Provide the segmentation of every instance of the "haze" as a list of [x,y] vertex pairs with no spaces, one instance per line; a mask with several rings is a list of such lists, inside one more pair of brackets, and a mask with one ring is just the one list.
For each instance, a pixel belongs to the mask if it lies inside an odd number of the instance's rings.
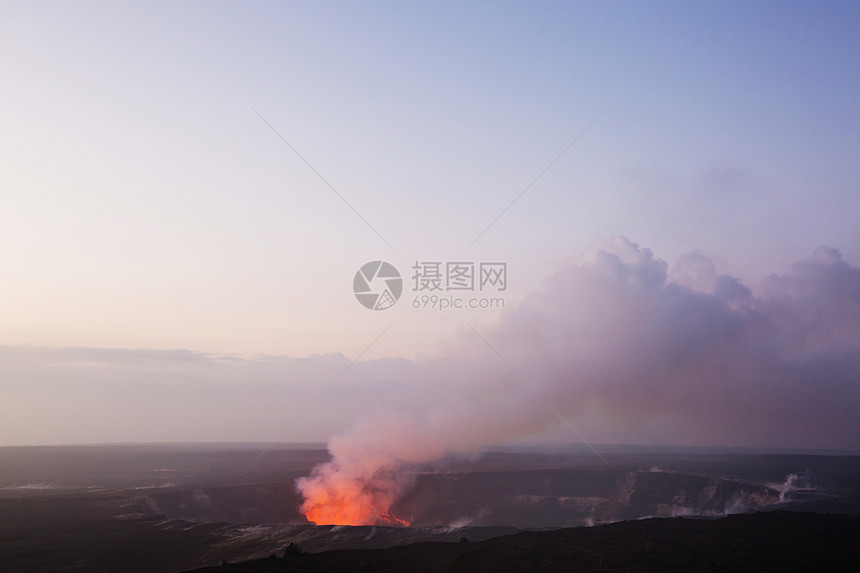
[[[370,475],[489,445],[529,442],[618,443],[860,450],[860,163],[860,6],[851,2],[469,4],[138,2],[7,2],[0,11],[0,445],[191,441],[329,442],[335,465],[319,466],[307,487],[341,475]],[[414,309],[413,266],[421,262],[506,263],[507,288],[487,294],[505,299],[503,309]],[[369,311],[353,296],[354,274],[364,263],[390,261],[404,277],[404,294],[392,309]],[[397,497],[396,479],[381,490]]]

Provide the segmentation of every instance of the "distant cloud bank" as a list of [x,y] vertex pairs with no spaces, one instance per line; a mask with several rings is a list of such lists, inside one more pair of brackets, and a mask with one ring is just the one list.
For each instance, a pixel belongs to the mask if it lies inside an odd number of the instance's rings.
[[[852,449],[860,446],[860,270],[844,261],[837,250],[822,247],[783,274],[770,276],[754,290],[730,275],[719,274],[713,261],[699,251],[686,254],[673,267],[626,238],[595,242],[585,253],[562,268],[494,326],[465,327],[448,349],[428,358],[371,360],[353,365],[341,354],[300,358],[219,356],[183,351],[0,346],[1,389],[0,442],[6,444],[117,441],[312,441],[339,434],[333,445],[353,441],[385,443],[376,433],[402,433],[426,444],[405,443],[402,448],[440,452],[469,449],[551,432],[557,437],[567,431],[557,414],[569,421],[588,441],[609,442]],[[337,383],[288,431],[283,429],[339,375]],[[427,457],[394,451],[391,459]]]

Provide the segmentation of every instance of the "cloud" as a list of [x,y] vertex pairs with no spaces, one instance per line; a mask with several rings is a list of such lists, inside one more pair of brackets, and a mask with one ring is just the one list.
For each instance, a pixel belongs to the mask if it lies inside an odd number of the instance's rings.
[[[383,359],[353,364],[341,354],[295,358],[279,356],[220,356],[184,351],[0,347],[3,399],[0,403],[0,440],[4,444],[112,441],[304,441],[328,439],[333,459],[300,484],[306,495],[335,495],[329,485],[351,483],[357,492],[375,491],[362,522],[384,522],[390,505],[408,485],[402,468],[510,441],[544,438],[610,443],[860,449],[860,271],[833,249],[822,247],[781,274],[770,276],[755,288],[717,270],[721,267],[701,251],[688,253],[671,266],[629,239],[599,241],[547,279],[494,327],[465,326],[444,351],[419,360]],[[289,425],[336,378],[338,383],[294,426]]]
[[295,358],[280,356],[225,356],[186,351],[74,348],[0,347],[0,364],[7,417],[0,436],[5,443],[69,440],[101,441],[106,434],[125,440],[321,440],[363,418],[381,420],[394,410],[411,420],[407,425],[438,435],[447,449],[474,448],[557,429],[559,418],[529,387],[533,388],[593,441],[801,447],[857,448],[860,365],[860,270],[847,263],[835,249],[821,248],[780,275],[772,275],[754,289],[734,277],[717,272],[718,265],[701,252],[687,253],[672,266],[625,238],[597,242],[553,275],[496,326],[479,328],[480,338],[468,326],[443,352],[419,360],[385,359],[356,363],[293,430],[283,435],[283,428],[350,364],[341,354]]
[[[847,264],[834,249],[820,249],[782,276],[769,277],[759,296],[733,276],[715,274],[714,265],[700,253],[687,254],[674,269],[625,238],[594,244],[580,260],[558,273],[486,338],[504,355],[512,357],[518,369],[563,410],[574,414],[585,400],[619,426],[596,429],[607,438],[631,442],[637,427],[658,419],[665,429],[661,442],[679,443],[856,448],[860,441],[855,413],[860,405],[860,271]],[[670,276],[683,277],[683,282],[670,280]]]
[[111,442],[202,441],[323,441],[349,424],[356,404],[371,402],[366,393],[386,395],[382,388],[396,388],[394,382],[414,377],[415,365],[411,361],[394,359],[376,360],[354,365],[338,382],[337,392],[332,392],[291,433],[284,428],[333,380],[351,364],[343,354],[313,355],[307,357],[214,355],[184,350],[77,348],[58,348],[0,345],[0,445]]
[[630,443],[860,449],[860,290],[860,270],[848,265],[834,249],[820,249],[783,275],[768,278],[759,296],[733,276],[717,274],[713,262],[700,252],[685,255],[674,268],[624,237],[594,243],[581,257],[558,272],[494,328],[482,334],[467,331],[449,353],[423,363],[422,378],[438,391],[416,402],[410,411],[364,420],[329,443],[333,459],[298,484],[310,517],[332,518],[322,509],[332,497],[346,507],[342,486],[361,495],[370,490],[381,505],[366,504],[367,511],[351,518],[351,523],[386,522],[391,500],[397,499],[404,485],[393,478],[403,466],[438,459],[446,452],[464,451],[542,433],[567,420],[584,421],[583,433],[595,441]]

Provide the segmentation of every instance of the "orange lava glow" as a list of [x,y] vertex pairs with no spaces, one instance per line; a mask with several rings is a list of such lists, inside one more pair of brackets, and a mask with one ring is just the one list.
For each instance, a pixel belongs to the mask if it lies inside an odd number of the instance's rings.
[[378,492],[369,491],[367,487],[357,481],[341,480],[332,480],[323,484],[317,483],[304,492],[306,497],[301,507],[302,512],[308,520],[317,525],[364,525],[409,526],[410,522],[393,515],[389,510],[388,496],[380,496]]
[[373,510],[369,511],[365,508],[359,506],[341,505],[324,505],[316,504],[305,511],[305,517],[311,522],[317,525],[371,525],[400,526],[405,527],[410,525],[409,521],[399,518],[384,510]]

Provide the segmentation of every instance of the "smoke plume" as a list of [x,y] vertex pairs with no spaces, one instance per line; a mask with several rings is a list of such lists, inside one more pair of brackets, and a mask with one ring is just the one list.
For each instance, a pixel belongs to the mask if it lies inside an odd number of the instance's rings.
[[448,453],[469,451],[567,426],[574,442],[585,436],[593,442],[852,449],[860,448],[860,300],[860,269],[847,264],[836,249],[821,248],[783,274],[769,277],[754,291],[737,278],[717,272],[713,261],[698,251],[685,255],[672,267],[623,237],[593,244],[585,254],[556,273],[495,327],[481,333],[469,327],[448,353],[420,363],[420,374],[412,381],[414,402],[391,415],[381,395],[379,409],[328,444],[333,459],[297,482],[305,515],[316,523],[405,523],[389,511],[409,485],[408,467],[440,459]]

